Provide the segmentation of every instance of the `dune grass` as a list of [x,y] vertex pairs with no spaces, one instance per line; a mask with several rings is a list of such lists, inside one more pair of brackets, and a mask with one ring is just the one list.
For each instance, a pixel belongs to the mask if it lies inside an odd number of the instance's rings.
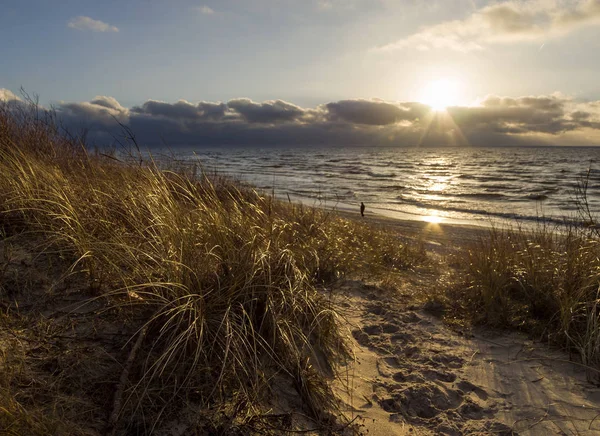
[[534,228],[494,228],[473,247],[465,251],[458,261],[461,266],[457,282],[445,288],[443,298],[450,309],[447,318],[457,320],[466,319],[476,324],[484,324],[502,328],[516,328],[533,334],[537,337],[550,342],[578,355],[584,365],[589,367],[588,377],[597,380],[600,367],[600,313],[599,309],[600,263],[600,243],[595,234],[585,228],[571,225],[551,226],[541,223]]
[[[388,271],[407,268],[422,260],[423,253],[374,228],[339,218],[326,211],[283,203],[239,184],[203,176],[194,180],[183,172],[160,169],[151,161],[127,165],[114,157],[88,152],[81,139],[63,133],[49,114],[4,107],[0,111],[0,222],[5,243],[16,234],[29,234],[37,239],[40,252],[50,252],[67,261],[59,277],[82,276],[92,300],[103,299],[119,312],[130,337],[124,344],[125,355],[119,363],[120,375],[99,407],[110,406],[103,431],[110,433],[135,425],[147,432],[191,404],[204,413],[214,411],[209,421],[227,415],[227,422],[250,421],[265,410],[275,379],[284,378],[296,389],[311,420],[334,431],[336,403],[326,381],[349,356],[339,315],[321,289],[342,275],[363,269]],[[61,433],[60,426],[69,424],[72,431],[82,425],[72,413],[68,424],[51,399],[33,409],[19,399],[18,384],[7,369],[0,385],[0,424],[5,430],[19,422],[18,433],[44,434],[47,426],[54,426],[53,433]],[[9,307],[11,299],[5,294],[2,298]],[[5,368],[16,367],[4,358]],[[29,365],[25,356],[18,365]]]

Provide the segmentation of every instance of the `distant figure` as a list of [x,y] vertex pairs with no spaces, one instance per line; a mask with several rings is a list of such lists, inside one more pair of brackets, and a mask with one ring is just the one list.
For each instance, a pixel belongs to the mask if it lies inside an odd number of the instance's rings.
[[363,202],[361,202],[360,211],[362,217],[364,217],[365,206]]

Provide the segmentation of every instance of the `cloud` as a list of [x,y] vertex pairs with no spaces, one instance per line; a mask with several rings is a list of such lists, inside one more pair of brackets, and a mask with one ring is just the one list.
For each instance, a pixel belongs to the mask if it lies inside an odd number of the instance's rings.
[[583,27],[600,23],[600,0],[583,0],[565,1],[539,0],[527,2],[507,1],[482,7],[464,19],[444,22],[430,26],[423,27],[417,32],[402,39],[378,48],[378,52],[405,49],[429,50],[434,49],[448,49],[461,52],[481,50],[488,44],[531,41],[562,36]]
[[215,13],[215,11],[211,8],[209,6],[203,5],[204,6],[197,7],[196,10],[202,14],[207,15],[211,15]]
[[227,106],[237,112],[249,123],[277,123],[299,121],[306,115],[306,110],[293,104],[280,100],[274,100],[258,103],[246,98],[241,98],[228,101]]
[[[337,146],[360,145],[409,146],[435,146],[469,144],[478,146],[499,145],[570,145],[600,145],[600,101],[579,102],[562,95],[551,95],[510,97],[490,95],[481,100],[477,106],[451,107],[446,113],[434,112],[425,104],[414,102],[396,102],[377,99],[350,99],[331,102],[312,108],[306,108],[281,100],[257,102],[244,97],[222,102],[201,101],[197,103],[181,100],[172,103],[150,100],[131,108],[124,107],[113,97],[97,96],[87,102],[59,102],[54,108],[63,125],[74,133],[86,130],[88,138],[100,145],[107,145],[122,135],[118,122],[128,125],[136,135],[140,144],[147,146],[169,144],[173,146],[232,145],[322,145]],[[0,98],[8,106],[18,107],[16,97],[10,90],[0,89]]]
[[21,112],[25,111],[27,107],[27,103],[21,98],[9,90],[4,88],[0,88],[0,114],[7,110],[12,111]]
[[476,107],[457,107],[449,109],[450,114],[464,133],[468,134],[474,131],[484,131],[509,134],[521,134],[542,133],[555,135],[583,127],[579,123],[568,117],[569,113],[568,108],[569,100],[550,96],[510,98],[505,97],[489,96]]
[[9,90],[4,88],[0,88],[0,102],[16,101],[20,101],[21,100],[19,97]]
[[353,100],[345,100],[329,103],[325,105],[330,120],[345,121],[350,123],[380,126],[394,124],[403,121],[412,121],[430,111],[427,106],[416,103],[397,104],[375,99],[371,100],[361,99],[355,99]]
[[316,10],[321,12],[342,11],[346,12],[349,11],[359,11],[365,9],[371,10],[380,6],[388,1],[393,2],[397,0],[310,0],[305,3],[311,3]]
[[136,106],[131,109],[132,113],[154,117],[162,117],[176,120],[201,121],[215,121],[226,120],[228,113],[228,109],[227,105],[223,103],[201,102],[195,105],[185,100],[180,100],[174,104],[153,100],[148,100],[141,106]]
[[78,16],[71,19],[67,24],[67,27],[82,31],[89,30],[95,32],[119,32],[119,30],[116,26],[103,22],[99,20],[95,20],[89,17],[85,16]]
[[318,0],[316,6],[318,10],[325,11],[331,10],[333,8],[333,4],[331,0]]
[[126,110],[116,99],[112,97],[102,96],[97,96],[89,102],[90,104],[103,107],[105,108],[114,110],[118,112],[125,112]]
[[129,114],[129,110],[120,105],[117,100],[112,97],[101,96],[97,96],[89,102],[79,102],[75,103],[67,102],[60,102],[56,108],[57,113],[67,128],[78,131],[83,129],[102,134],[117,127],[119,122],[126,124],[130,121]]

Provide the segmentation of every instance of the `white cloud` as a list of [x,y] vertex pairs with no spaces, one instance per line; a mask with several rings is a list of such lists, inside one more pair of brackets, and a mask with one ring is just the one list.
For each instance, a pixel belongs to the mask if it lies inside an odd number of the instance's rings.
[[67,24],[67,27],[83,31],[88,30],[95,32],[119,32],[119,30],[116,26],[103,22],[99,20],[95,20],[89,17],[85,16],[78,16],[71,19]]
[[313,0],[314,5],[317,11],[323,12],[336,10],[341,11],[356,10],[359,5],[361,4],[372,7],[374,2],[378,4],[383,0],[320,0]]
[[196,10],[197,10],[202,14],[207,15],[211,15],[215,13],[215,11],[211,8],[209,6],[203,5],[204,6],[197,7]]
[[444,49],[465,52],[483,49],[486,44],[531,41],[561,36],[580,28],[600,23],[600,0],[538,0],[529,2],[505,1],[480,8],[464,19],[443,22],[435,25],[423,27],[417,32],[407,37],[378,48],[379,52],[409,48],[421,50]]
[[317,3],[317,9],[322,10],[331,10],[333,7],[333,5],[331,1],[329,0],[319,0]]
[[14,100],[22,100],[12,92],[9,90],[4,88],[0,88],[0,102],[2,102]]

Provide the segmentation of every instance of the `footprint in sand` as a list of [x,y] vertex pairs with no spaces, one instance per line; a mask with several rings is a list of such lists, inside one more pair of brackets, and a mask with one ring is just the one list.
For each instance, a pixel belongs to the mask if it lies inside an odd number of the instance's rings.
[[489,396],[487,392],[483,389],[475,385],[468,381],[464,380],[459,382],[456,386],[462,391],[466,393],[474,392],[479,398],[483,400],[487,400]]

